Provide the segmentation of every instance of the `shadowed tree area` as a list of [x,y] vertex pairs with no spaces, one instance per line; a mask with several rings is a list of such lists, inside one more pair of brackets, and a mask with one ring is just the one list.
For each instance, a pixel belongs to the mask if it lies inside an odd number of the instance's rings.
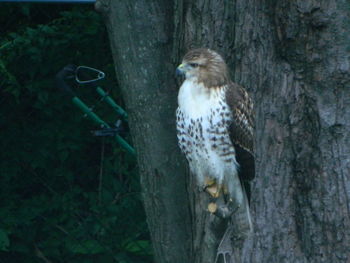
[[[135,165],[135,159],[120,148],[113,138],[94,137],[90,132],[99,128],[71,103],[71,97],[55,87],[54,82],[56,73],[68,64],[85,65],[100,69],[107,74],[106,80],[98,84],[106,90],[110,90],[111,94],[119,104],[123,105],[118,87],[114,78],[113,63],[106,31],[100,16],[95,12],[92,5],[0,4],[0,121],[1,137],[0,170],[0,263],[61,262],[152,262],[151,257],[152,252],[140,196],[139,180]],[[76,93],[105,120],[113,124],[117,118],[113,111],[105,102],[101,102],[99,96],[93,87],[77,87]]]

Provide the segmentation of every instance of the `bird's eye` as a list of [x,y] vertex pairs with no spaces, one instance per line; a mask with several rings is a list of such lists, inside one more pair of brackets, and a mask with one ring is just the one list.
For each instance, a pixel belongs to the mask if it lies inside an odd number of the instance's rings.
[[200,65],[197,63],[190,63],[190,66],[194,68],[198,67]]

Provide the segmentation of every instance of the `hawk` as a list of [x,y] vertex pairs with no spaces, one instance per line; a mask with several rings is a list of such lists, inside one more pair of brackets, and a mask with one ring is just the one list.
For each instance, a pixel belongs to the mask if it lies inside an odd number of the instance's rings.
[[[236,193],[239,188],[247,201],[245,190],[249,193],[246,182],[254,177],[254,152],[253,148],[254,134],[253,105],[252,101],[243,87],[231,81],[226,63],[218,53],[209,49],[201,48],[189,51],[185,56],[176,71],[185,77],[178,94],[178,107],[176,113],[177,135],[180,148],[188,161],[191,172],[196,175],[197,184],[204,189],[214,197],[218,197],[222,191],[233,200],[238,198]],[[240,180],[232,180],[239,175]],[[247,209],[248,217],[250,222],[249,208]]]

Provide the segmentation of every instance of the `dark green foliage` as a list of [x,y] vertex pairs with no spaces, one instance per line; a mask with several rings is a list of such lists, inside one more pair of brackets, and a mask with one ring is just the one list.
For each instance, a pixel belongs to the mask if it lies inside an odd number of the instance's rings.
[[[110,88],[113,96],[118,103],[122,104],[114,79],[113,64],[106,32],[99,15],[94,12],[91,6],[22,5],[8,4],[1,4],[0,13],[0,119],[1,141],[0,164],[0,262],[30,263],[35,262],[151,262],[151,250],[145,218],[140,198],[139,181],[134,158],[123,151],[112,138],[101,139],[92,136],[90,131],[98,128],[90,121],[70,102],[70,98],[54,87],[54,75],[66,64],[88,65],[100,69],[107,73],[107,79],[101,86]],[[77,88],[80,97],[90,105],[94,104],[96,112],[104,119],[113,123],[117,117],[107,104],[99,101],[94,88]]]

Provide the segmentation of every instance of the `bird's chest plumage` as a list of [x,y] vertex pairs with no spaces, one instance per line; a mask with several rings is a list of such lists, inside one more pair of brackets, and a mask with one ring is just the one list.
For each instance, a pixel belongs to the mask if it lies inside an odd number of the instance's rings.
[[189,162],[191,169],[202,176],[207,176],[222,179],[225,170],[236,166],[235,151],[229,136],[228,128],[232,120],[232,116],[229,108],[225,101],[225,89],[207,90],[204,87],[193,85],[193,83],[184,83],[180,88],[178,100],[179,106],[176,113],[177,117],[177,134],[180,148],[185,155]]

